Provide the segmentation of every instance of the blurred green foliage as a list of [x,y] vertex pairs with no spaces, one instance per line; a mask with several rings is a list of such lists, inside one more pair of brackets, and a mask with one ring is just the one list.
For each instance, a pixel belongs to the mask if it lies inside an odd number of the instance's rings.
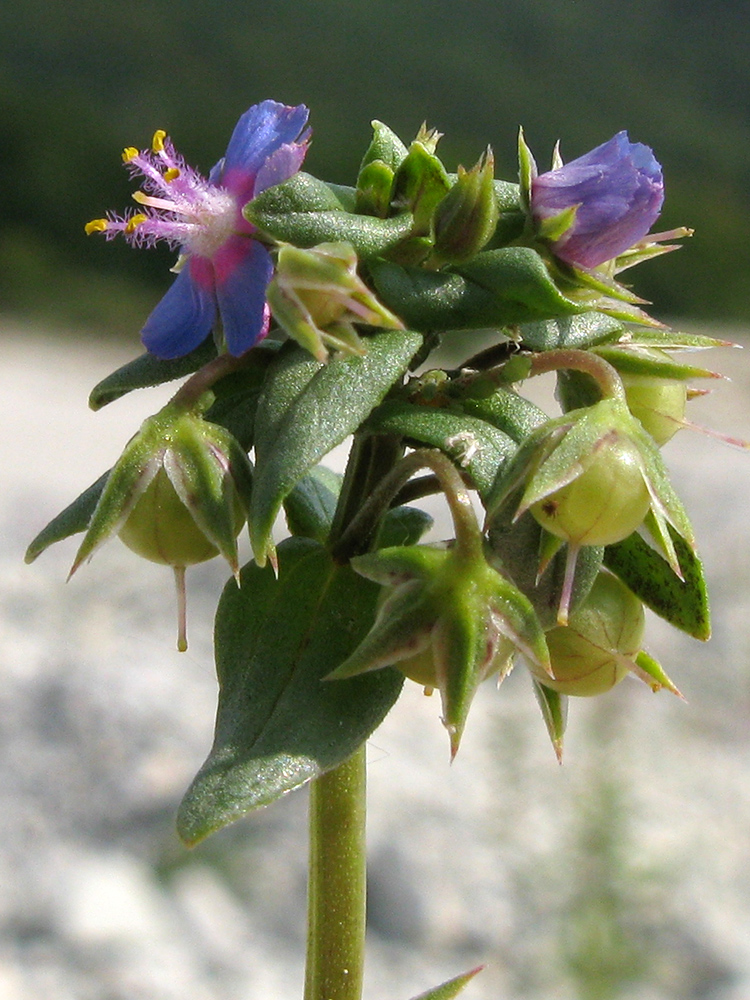
[[238,114],[265,97],[310,105],[315,138],[306,167],[327,180],[350,183],[368,142],[370,118],[383,119],[408,141],[423,120],[446,134],[439,149],[449,169],[474,163],[489,141],[495,151],[498,177],[514,178],[517,127],[522,123],[541,166],[546,166],[557,137],[568,160],[626,128],[633,140],[651,144],[665,169],[667,192],[662,228],[686,224],[697,230],[684,250],[640,269],[637,290],[657,303],[657,313],[706,319],[748,320],[746,231],[750,222],[750,39],[747,4],[730,0],[628,0],[309,0],[268,4],[253,0],[229,4],[192,0],[132,0],[124,4],[97,0],[25,0],[24,5],[0,4],[0,308],[123,332],[137,327],[168,281],[169,251],[139,252],[83,236],[83,223],[109,209],[128,206],[131,188],[118,156],[123,145],[147,145],[155,128],[167,128],[183,155],[206,172],[222,153]]

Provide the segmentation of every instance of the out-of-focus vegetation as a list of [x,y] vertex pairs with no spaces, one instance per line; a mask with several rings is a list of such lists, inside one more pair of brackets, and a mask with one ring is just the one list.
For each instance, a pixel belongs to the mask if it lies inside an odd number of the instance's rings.
[[155,128],[166,128],[187,158],[205,171],[221,155],[238,114],[264,97],[311,106],[314,141],[306,167],[326,179],[350,183],[369,138],[369,119],[379,117],[409,140],[423,119],[446,134],[439,148],[449,168],[472,164],[490,141],[501,177],[514,177],[516,132],[521,123],[541,165],[546,166],[557,137],[568,160],[626,128],[632,139],[650,144],[666,169],[667,199],[661,226],[693,225],[697,234],[684,250],[639,269],[637,290],[657,303],[657,313],[715,320],[749,319],[747,235],[750,222],[750,52],[747,4],[730,0],[485,0],[318,0],[269,4],[256,0],[221,4],[195,0],[132,0],[123,4],[92,0],[28,0],[0,5],[0,310],[132,333],[169,279],[170,252],[143,253],[82,235],[85,221],[129,203],[131,187],[118,155],[124,145],[147,145]]

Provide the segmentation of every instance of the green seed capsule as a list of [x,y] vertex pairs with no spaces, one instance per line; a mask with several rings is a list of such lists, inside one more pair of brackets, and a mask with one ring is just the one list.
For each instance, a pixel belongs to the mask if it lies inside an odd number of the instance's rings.
[[622,374],[622,379],[629,409],[659,446],[668,442],[680,428],[684,419],[687,399],[687,386],[683,381],[644,375]]
[[585,471],[570,483],[531,506],[531,513],[541,526],[556,536],[575,545],[609,545],[626,538],[640,526],[650,507],[650,496],[643,477],[640,456],[636,445],[624,438],[619,438],[613,445],[602,449]]
[[[119,532],[119,536],[126,546],[140,556],[154,562],[174,566],[188,566],[208,560],[216,556],[220,551],[203,533],[179,497],[166,472],[162,466],[141,496]],[[235,505],[236,533],[240,532],[244,519],[237,500]]]
[[602,572],[597,578],[589,595],[582,605],[572,614],[568,625],[555,627],[546,633],[554,679],[537,671],[535,675],[540,682],[564,695],[591,696],[608,691],[625,677],[641,647],[645,622],[643,605],[613,574]]

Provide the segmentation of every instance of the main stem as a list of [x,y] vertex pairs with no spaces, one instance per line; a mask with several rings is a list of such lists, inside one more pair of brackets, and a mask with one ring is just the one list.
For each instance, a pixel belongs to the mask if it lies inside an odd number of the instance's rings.
[[312,782],[310,794],[310,842],[308,896],[308,942],[304,1000],[361,1000],[365,949],[366,854],[365,843],[366,791],[365,748],[363,744],[349,759]]

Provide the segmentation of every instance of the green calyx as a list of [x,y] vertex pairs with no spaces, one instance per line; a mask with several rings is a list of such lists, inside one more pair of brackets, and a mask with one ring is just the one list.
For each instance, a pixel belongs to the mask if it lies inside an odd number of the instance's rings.
[[389,588],[371,630],[353,653],[328,678],[341,679],[392,665],[428,688],[437,688],[442,696],[443,722],[449,732],[452,756],[457,752],[472,699],[480,683],[493,674],[505,675],[510,669],[514,655],[519,650],[544,673],[549,665],[543,630],[528,599],[487,563],[481,551],[468,552],[461,544],[446,549],[419,545],[386,549],[354,558],[351,563],[356,572]]
[[237,535],[245,519],[251,472],[247,455],[228,431],[203,419],[197,410],[185,411],[171,402],[159,413],[145,421],[139,432],[129,443],[109,475],[75,559],[71,574],[114,534],[120,534],[127,546],[146,558],[177,567],[203,561],[219,553],[226,558],[234,572],[238,573]]
[[434,247],[428,262],[429,267],[454,263],[471,258],[485,246],[493,235],[499,218],[499,208],[494,186],[494,158],[490,148],[470,171],[459,168],[456,182],[437,207],[433,221]]
[[670,482],[656,443],[628,410],[625,398],[610,397],[586,408],[571,411],[546,423],[527,438],[504,473],[488,505],[488,522],[518,519],[527,509],[546,530],[576,548],[583,545],[610,545],[627,537],[645,521],[674,570],[679,574],[679,562],[667,527],[669,523],[692,548],[694,544],[693,531],[684,509]]
[[330,350],[342,354],[364,355],[366,347],[355,329],[355,323],[390,329],[404,329],[401,320],[381,304],[357,274],[358,257],[350,243],[323,243],[308,250],[287,246],[279,248],[275,275],[267,290],[267,300],[276,320],[286,332],[319,361],[325,363],[328,359]]

